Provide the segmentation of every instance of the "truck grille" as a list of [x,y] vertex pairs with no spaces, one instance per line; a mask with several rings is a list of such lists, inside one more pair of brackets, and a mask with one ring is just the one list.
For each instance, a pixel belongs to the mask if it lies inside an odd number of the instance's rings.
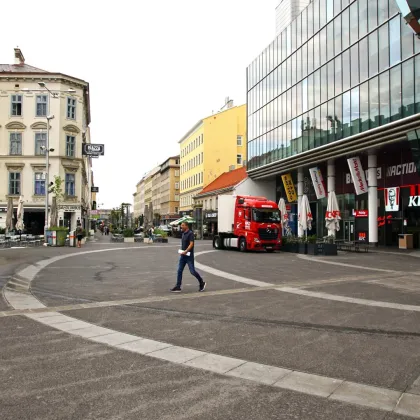
[[278,233],[275,233],[275,229],[273,228],[260,228],[259,231],[259,238],[262,240],[276,240],[278,236]]

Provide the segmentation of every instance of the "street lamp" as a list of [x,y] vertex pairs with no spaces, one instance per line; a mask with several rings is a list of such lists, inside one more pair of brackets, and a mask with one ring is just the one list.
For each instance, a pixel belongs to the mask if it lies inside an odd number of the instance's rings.
[[50,115],[46,117],[47,121],[47,131],[46,144],[44,149],[45,151],[46,160],[45,183],[45,214],[44,237],[44,245],[47,245],[47,240],[48,220],[48,209],[49,199],[48,201],[49,193],[49,153],[54,151],[54,149],[49,147],[49,136],[50,120],[54,119],[54,115]]

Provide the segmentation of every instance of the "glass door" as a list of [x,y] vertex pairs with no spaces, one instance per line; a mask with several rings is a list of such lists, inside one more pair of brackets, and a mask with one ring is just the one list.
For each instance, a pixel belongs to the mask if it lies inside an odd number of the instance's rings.
[[354,242],[355,240],[355,225],[354,221],[350,220],[345,220],[344,223],[344,240],[350,242]]

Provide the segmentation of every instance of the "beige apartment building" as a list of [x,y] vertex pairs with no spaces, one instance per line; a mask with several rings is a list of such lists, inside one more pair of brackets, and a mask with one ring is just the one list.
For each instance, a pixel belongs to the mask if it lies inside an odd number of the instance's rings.
[[151,203],[153,207],[153,222],[155,225],[166,224],[178,218],[179,204],[179,194],[180,182],[179,184],[180,170],[179,168],[180,162],[179,156],[174,156],[169,158],[163,163],[147,173],[143,177],[136,186],[136,191],[133,195],[134,199],[134,217],[137,218],[144,214],[146,204],[149,208]]
[[[48,169],[50,182],[58,175],[63,181],[63,199],[59,204],[59,224],[74,229],[78,222],[87,227],[91,202],[91,159],[82,156],[82,143],[90,143],[90,108],[89,85],[86,81],[60,73],[52,73],[26,64],[22,51],[15,47],[15,64],[0,64],[0,228],[5,226],[6,210],[9,197],[13,199],[16,213],[19,197],[23,196],[25,212],[24,222],[27,232],[36,234],[43,233],[45,218],[45,205],[46,171]],[[49,124],[49,168],[46,167],[45,148]],[[47,120],[52,114],[55,118]]]

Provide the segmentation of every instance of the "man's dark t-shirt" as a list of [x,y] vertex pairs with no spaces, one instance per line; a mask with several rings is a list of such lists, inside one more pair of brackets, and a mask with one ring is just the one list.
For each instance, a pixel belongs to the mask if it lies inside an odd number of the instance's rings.
[[[187,250],[187,249],[191,242],[194,242],[194,235],[192,231],[190,230],[183,232],[182,237],[182,249],[183,251]],[[191,253],[191,257],[195,256],[194,255],[194,246],[189,252]]]

